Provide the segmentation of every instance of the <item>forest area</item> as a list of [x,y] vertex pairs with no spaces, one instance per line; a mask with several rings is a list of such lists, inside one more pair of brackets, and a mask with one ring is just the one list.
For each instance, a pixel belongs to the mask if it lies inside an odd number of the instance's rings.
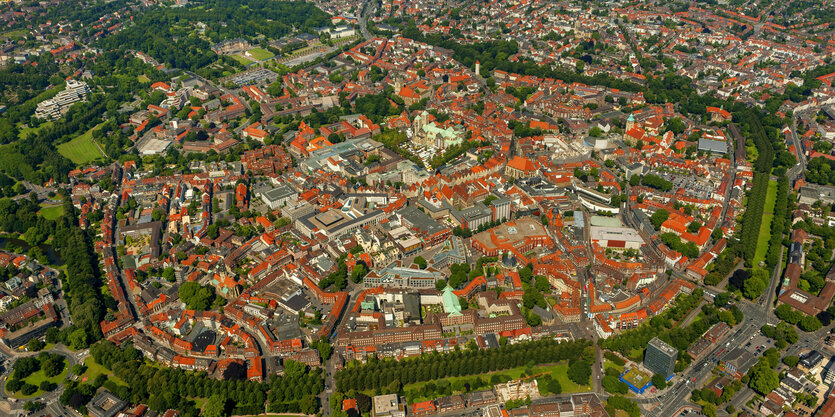
[[[266,0],[246,0],[242,1],[220,0],[206,0],[192,3],[183,8],[155,7],[138,16],[132,25],[112,35],[97,41],[97,45],[105,49],[134,50],[141,51],[174,68],[196,70],[217,61],[218,57],[210,48],[212,44],[229,39],[242,38],[250,41],[261,34],[268,39],[277,39],[292,32],[294,28],[303,31],[330,24],[330,17],[311,3],[301,2],[277,2]],[[202,22],[207,28],[198,30],[195,22]]]

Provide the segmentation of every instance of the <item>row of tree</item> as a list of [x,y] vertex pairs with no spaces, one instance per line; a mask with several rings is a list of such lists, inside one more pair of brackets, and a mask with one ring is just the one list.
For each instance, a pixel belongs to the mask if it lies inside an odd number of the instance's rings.
[[503,346],[490,350],[470,349],[458,349],[450,354],[431,353],[406,361],[370,359],[366,364],[353,363],[336,374],[337,390],[344,392],[354,389],[358,390],[379,389],[385,392],[399,392],[404,385],[416,382],[442,379],[449,377],[472,375],[479,374],[526,365],[561,362],[566,360],[575,361],[581,359],[585,348],[594,349],[588,341],[557,342],[550,339]]
[[766,263],[771,269],[780,261],[781,249],[783,245],[783,238],[784,234],[789,232],[790,226],[790,218],[788,218],[789,192],[789,182],[787,176],[781,176],[778,180],[775,204],[772,221],[769,245],[766,257]]
[[821,321],[815,316],[807,315],[797,310],[786,304],[782,304],[777,307],[775,312],[778,318],[786,322],[797,326],[802,330],[808,332],[816,331],[822,327]]
[[666,180],[659,176],[654,174],[648,174],[641,177],[641,184],[645,186],[651,187],[665,192],[668,192],[672,190],[673,185],[670,181]]
[[85,348],[102,337],[100,325],[104,313],[105,301],[101,291],[100,271],[96,254],[92,251],[92,230],[86,232],[78,226],[77,213],[71,199],[65,198],[63,205],[64,214],[57,223],[53,243],[55,249],[65,263],[66,269],[60,276],[63,282],[63,291],[65,295],[72,319],[69,334],[69,345],[76,350]]
[[[145,362],[141,354],[129,342],[120,347],[108,341],[102,341],[92,346],[89,351],[94,359],[122,381],[131,381],[128,385],[106,381],[103,385],[128,402],[148,404],[150,408],[161,412],[167,409],[178,409],[182,415],[197,416],[200,412],[195,405],[194,398],[212,399],[212,406],[202,411],[214,415],[225,415],[229,413],[241,415],[264,413],[265,401],[269,400],[269,411],[314,414],[318,408],[316,396],[324,389],[324,380],[320,369],[310,369],[301,363],[290,360],[284,361],[284,376],[272,374],[268,382],[262,383],[246,380],[246,371],[243,365],[231,363],[224,373],[224,379],[219,380],[208,377],[205,372],[188,372],[175,368],[160,368]],[[97,386],[77,382],[69,384],[61,397],[62,403],[78,408],[88,401]]]

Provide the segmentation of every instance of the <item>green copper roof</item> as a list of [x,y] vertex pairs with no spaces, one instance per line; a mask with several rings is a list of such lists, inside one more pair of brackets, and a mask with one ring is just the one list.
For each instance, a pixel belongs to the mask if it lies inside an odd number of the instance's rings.
[[445,312],[451,315],[461,315],[461,308],[459,300],[457,296],[453,293],[453,289],[448,285],[443,291],[442,297],[442,301],[444,306]]

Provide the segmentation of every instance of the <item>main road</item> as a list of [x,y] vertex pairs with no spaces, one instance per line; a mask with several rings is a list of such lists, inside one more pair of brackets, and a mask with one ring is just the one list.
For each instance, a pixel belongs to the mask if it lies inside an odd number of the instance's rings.
[[[676,376],[677,381],[656,398],[639,399],[638,403],[652,409],[645,414],[652,417],[672,417],[682,405],[692,404],[685,400],[691,391],[698,387],[710,377],[715,366],[727,357],[734,348],[742,346],[752,337],[757,334],[764,325],[778,323],[772,308],[781,271],[780,264],[773,270],[767,292],[754,303],[742,301],[737,305],[745,316],[742,322],[733,328],[730,336],[682,373]],[[822,334],[813,333],[799,335],[799,340],[796,346],[807,346],[811,348],[822,349],[820,338]],[[745,397],[745,390],[736,395]],[[827,330],[822,328],[819,333]]]
[[745,315],[745,319],[732,330],[732,335],[714,348],[684,372],[676,376],[676,382],[656,398],[638,399],[638,403],[653,408],[645,413],[652,417],[670,417],[682,406],[690,403],[685,400],[692,390],[698,387],[710,377],[715,366],[729,355],[734,348],[741,346],[760,331],[760,328],[771,320],[770,313],[770,308],[764,308],[759,304],[740,303],[739,307]]
[[377,5],[377,0],[367,0],[362,3],[361,15],[359,19],[359,24],[362,37],[367,40],[372,37],[367,28],[367,23],[369,16],[374,13]]
[[[72,376],[72,368],[75,364],[82,363],[89,354],[88,350],[78,352],[74,352],[59,344],[46,351],[55,354],[60,354],[66,358],[66,366],[68,370],[67,376],[65,380],[58,383],[56,388],[37,397],[27,399],[27,401],[40,401],[46,404],[48,410],[54,416],[73,415],[67,412],[58,400],[63,391],[65,381]],[[0,375],[0,402],[5,402],[11,415],[17,415],[23,413],[23,409],[24,401],[17,401],[7,394],[5,388],[5,384],[12,373],[14,364],[19,358],[37,355],[41,352],[17,352],[10,350],[5,345],[1,344],[5,353],[11,353],[11,357],[4,363],[4,370]]]

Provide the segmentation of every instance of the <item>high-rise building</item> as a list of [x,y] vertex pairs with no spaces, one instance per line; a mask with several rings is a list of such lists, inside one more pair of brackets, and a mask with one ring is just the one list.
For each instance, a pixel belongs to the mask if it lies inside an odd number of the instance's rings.
[[649,341],[645,352],[644,365],[647,369],[656,374],[660,374],[667,378],[673,374],[677,358],[678,352],[675,348],[664,342],[656,337]]

